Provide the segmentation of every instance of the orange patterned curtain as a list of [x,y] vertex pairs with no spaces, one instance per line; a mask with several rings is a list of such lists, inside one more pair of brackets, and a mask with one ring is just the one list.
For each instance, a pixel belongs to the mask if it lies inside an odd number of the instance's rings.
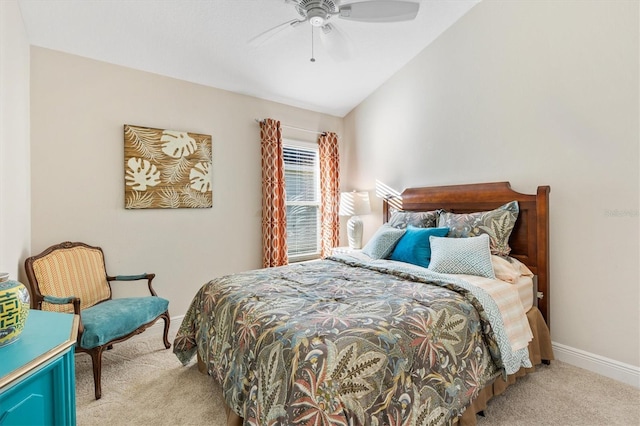
[[338,214],[339,208],[339,162],[338,141],[336,133],[329,132],[321,135],[318,141],[319,146],[321,201],[321,256],[325,257],[331,254],[331,249],[339,245],[339,218]]
[[260,123],[261,135],[262,169],[262,223],[263,245],[263,268],[285,265],[288,263],[286,234],[286,215],[284,167],[281,124],[278,120],[266,119]]

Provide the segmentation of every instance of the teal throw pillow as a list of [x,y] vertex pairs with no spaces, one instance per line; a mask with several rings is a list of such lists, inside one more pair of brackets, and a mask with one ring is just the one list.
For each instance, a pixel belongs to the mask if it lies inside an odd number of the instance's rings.
[[405,229],[400,229],[385,225],[382,225],[367,243],[363,249],[362,252],[373,259],[383,259],[389,256],[398,242],[405,233]]
[[446,236],[450,229],[446,227],[434,228],[420,228],[409,225],[405,233],[398,242],[389,259],[413,264],[428,268],[431,256],[431,251],[429,239],[432,236],[441,237]]

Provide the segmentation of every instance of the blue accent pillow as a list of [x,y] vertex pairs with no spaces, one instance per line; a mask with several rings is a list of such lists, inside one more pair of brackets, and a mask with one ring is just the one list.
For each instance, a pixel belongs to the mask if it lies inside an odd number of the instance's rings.
[[383,259],[390,255],[397,243],[405,233],[405,229],[399,229],[386,225],[382,225],[365,246],[362,251],[373,259]]
[[431,251],[429,238],[432,236],[443,237],[449,232],[449,228],[445,227],[435,228],[420,228],[409,225],[405,233],[398,242],[389,259],[413,264],[428,268],[431,256]]
[[431,262],[428,268],[435,272],[451,274],[460,274],[473,275],[495,279],[495,275],[491,259],[490,244],[490,239],[488,234],[482,234],[476,237],[460,238],[441,238],[433,237],[430,239],[432,252]]

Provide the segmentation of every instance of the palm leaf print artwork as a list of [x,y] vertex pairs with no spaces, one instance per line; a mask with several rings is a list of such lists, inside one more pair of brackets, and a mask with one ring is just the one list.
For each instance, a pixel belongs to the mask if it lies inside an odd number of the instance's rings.
[[212,136],[180,131],[159,129],[128,125],[124,126],[125,209],[171,208],[212,208]]

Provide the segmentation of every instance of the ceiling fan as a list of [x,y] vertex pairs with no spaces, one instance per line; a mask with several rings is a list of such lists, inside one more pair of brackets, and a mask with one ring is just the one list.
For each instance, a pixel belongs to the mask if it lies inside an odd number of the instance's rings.
[[351,55],[353,50],[350,40],[333,24],[328,21],[334,18],[356,21],[377,23],[406,21],[415,19],[420,5],[418,1],[385,0],[355,1],[343,4],[340,0],[283,0],[288,4],[292,4],[300,17],[280,24],[261,33],[249,40],[250,46],[257,47],[280,38],[307,22],[311,25],[312,33],[312,53],[311,62],[315,61],[313,54],[313,28],[320,29],[320,40],[327,50],[335,59],[340,60],[348,59]]

